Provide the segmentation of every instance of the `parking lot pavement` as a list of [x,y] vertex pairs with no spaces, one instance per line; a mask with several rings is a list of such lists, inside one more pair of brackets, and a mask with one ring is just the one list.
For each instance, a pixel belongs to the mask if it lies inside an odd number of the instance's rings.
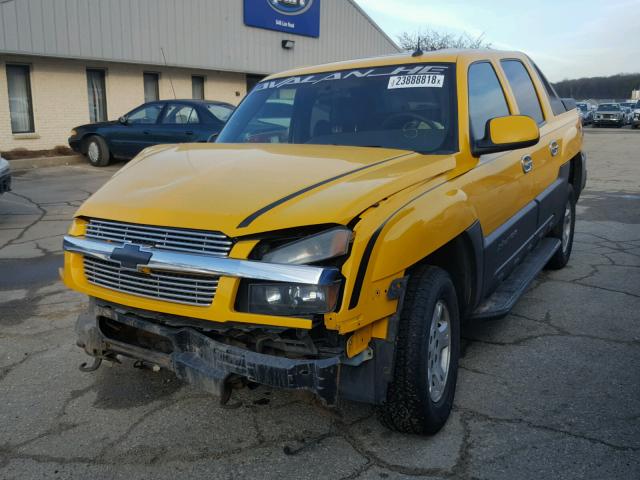
[[320,478],[399,479],[403,478],[580,479],[639,479],[640,469],[640,135],[635,131],[586,130],[586,149],[589,156],[589,186],[579,203],[573,256],[569,266],[562,271],[542,273],[510,315],[502,320],[473,324],[466,331],[454,411],[446,427],[431,439],[392,433],[380,426],[371,407],[344,402],[338,410],[324,409],[307,394],[258,389],[235,392],[230,405],[221,408],[213,398],[177,381],[170,373],[136,370],[129,364],[82,374],[76,367],[87,358],[74,344],[73,322],[87,301],[80,295],[67,291],[57,279],[62,235],[75,208],[116,170],[79,166],[37,170],[15,176],[14,193],[0,197],[0,479],[49,478],[272,478],[285,479]]

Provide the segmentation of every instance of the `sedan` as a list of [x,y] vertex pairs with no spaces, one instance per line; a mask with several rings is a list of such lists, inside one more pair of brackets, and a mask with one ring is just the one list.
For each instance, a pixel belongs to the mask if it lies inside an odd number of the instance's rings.
[[195,100],[166,100],[146,103],[114,121],[89,124],[77,127],[72,130],[69,140],[69,145],[73,150],[86,156],[91,164],[99,167],[108,165],[112,159],[131,159],[146,147],[158,144],[208,142],[215,138],[233,111],[235,107],[229,104],[219,102]]

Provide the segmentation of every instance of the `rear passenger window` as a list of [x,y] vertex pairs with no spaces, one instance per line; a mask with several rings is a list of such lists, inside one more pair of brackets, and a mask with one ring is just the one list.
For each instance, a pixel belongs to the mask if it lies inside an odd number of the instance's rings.
[[509,115],[510,113],[502,88],[492,65],[488,62],[473,63],[469,68],[468,76],[469,92],[469,105],[471,136],[474,141],[480,140],[484,137],[486,124],[490,119]]
[[550,102],[552,110],[555,115],[559,115],[567,111],[563,103],[551,85],[538,67],[532,62],[531,62],[535,69],[541,81],[544,86]]
[[520,114],[528,116],[532,118],[539,124],[543,123],[544,119],[540,103],[530,76],[522,63],[517,60],[502,60],[501,63],[516,100]]

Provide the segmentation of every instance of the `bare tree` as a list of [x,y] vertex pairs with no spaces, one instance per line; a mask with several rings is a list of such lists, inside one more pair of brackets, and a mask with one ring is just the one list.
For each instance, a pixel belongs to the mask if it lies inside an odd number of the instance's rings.
[[474,37],[466,33],[461,34],[457,36],[453,34],[440,32],[428,29],[411,32],[404,32],[397,37],[398,41],[402,49],[409,50],[414,50],[419,47],[425,51],[432,51],[450,48],[465,49],[491,48],[491,44],[485,41],[484,37],[484,33]]

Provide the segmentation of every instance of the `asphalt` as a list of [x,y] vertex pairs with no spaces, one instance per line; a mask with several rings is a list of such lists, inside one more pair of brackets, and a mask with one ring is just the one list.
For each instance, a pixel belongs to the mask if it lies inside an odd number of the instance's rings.
[[235,392],[230,404],[224,408],[208,395],[176,380],[170,373],[138,370],[128,364],[82,374],[76,367],[88,358],[75,345],[73,324],[87,299],[62,287],[57,271],[61,264],[61,239],[76,208],[120,167],[97,169],[84,165],[34,169],[16,173],[13,192],[0,197],[0,479],[53,478],[155,478],[401,479],[412,478],[520,479],[639,479],[640,469],[640,131],[586,129],[586,149],[589,159],[589,184],[578,206],[574,249],[570,265],[562,271],[542,273],[506,319],[474,324],[464,330],[464,346],[454,410],[446,427],[437,436],[425,438],[391,433],[378,424],[373,407],[344,401],[336,411],[323,408],[308,394],[258,389]]

